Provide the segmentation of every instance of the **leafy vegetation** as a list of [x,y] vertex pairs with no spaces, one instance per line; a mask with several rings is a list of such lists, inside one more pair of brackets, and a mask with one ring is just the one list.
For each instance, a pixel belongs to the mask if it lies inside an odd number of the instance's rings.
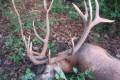
[[[53,6],[51,12],[54,13],[64,13],[70,18],[68,19],[75,20],[78,16],[78,14],[71,5],[66,4],[62,2],[62,0],[61,1],[55,0],[54,1]],[[77,1],[78,0],[76,0],[76,1]]]
[[55,80],[64,80],[66,77],[64,73],[65,72],[59,71],[57,71],[55,75]]
[[100,0],[100,5],[102,9],[101,10],[102,15],[107,17],[115,19],[114,18],[116,19],[120,17],[120,8],[119,10],[120,6],[119,3],[120,5],[120,1],[118,0]]
[[48,47],[52,54],[55,54],[57,50],[54,43],[50,42],[49,41]]
[[51,11],[54,13],[61,13],[65,11],[65,9],[61,1],[57,0],[54,0],[53,5]]
[[14,36],[7,38],[5,42],[6,47],[9,51],[13,53],[13,52],[15,53],[11,55],[10,54],[9,59],[17,64],[19,64],[20,60],[22,59],[24,54],[24,50],[22,46],[23,44],[22,40],[18,37]]
[[20,37],[16,36],[11,36],[7,38],[5,42],[5,44],[7,48],[14,51],[15,50],[20,47],[22,47],[23,42],[22,41]]
[[21,61],[24,55],[24,49],[23,48],[19,48],[18,53],[16,54],[12,54],[14,55],[9,56],[10,60],[16,63],[17,64],[21,63],[20,62],[20,59]]
[[91,80],[95,80],[95,77],[92,71],[91,70],[87,70],[84,72],[82,72],[80,73],[77,68],[73,67],[73,71],[71,73],[64,75],[64,73],[62,72],[56,73],[55,78],[55,80],[61,80],[65,78],[66,76],[67,78],[67,80],[85,80],[87,78]]
[[22,80],[34,80],[35,74],[28,68],[27,68],[24,75],[22,76]]
[[76,11],[72,10],[68,11],[68,14],[67,14],[70,19],[73,20],[77,19],[78,17],[78,13]]

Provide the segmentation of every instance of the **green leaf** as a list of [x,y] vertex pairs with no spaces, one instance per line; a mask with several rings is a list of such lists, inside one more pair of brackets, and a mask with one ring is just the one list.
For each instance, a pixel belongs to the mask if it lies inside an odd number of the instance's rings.
[[85,80],[85,74],[84,73],[80,73],[79,79],[81,80]]
[[22,76],[22,80],[34,80],[35,75],[28,67],[25,72],[25,75]]
[[75,67],[73,67],[73,72],[77,74],[78,73],[78,69]]
[[87,77],[90,79],[95,80],[95,76],[93,72],[90,70],[89,70],[85,71],[86,78]]
[[61,78],[60,77],[59,74],[55,74],[55,77],[57,80]]
[[73,10],[70,10],[68,13],[68,17],[72,20],[74,20],[78,17],[78,13]]
[[81,80],[85,80],[85,74],[84,73],[80,73],[79,79]]

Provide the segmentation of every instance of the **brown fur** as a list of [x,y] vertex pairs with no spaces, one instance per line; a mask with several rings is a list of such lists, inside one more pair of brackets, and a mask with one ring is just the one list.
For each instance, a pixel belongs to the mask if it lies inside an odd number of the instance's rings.
[[94,73],[96,77],[96,80],[120,80],[120,61],[117,59],[109,55],[106,50],[98,46],[90,44],[84,44],[78,52],[74,55],[72,60],[70,61],[76,61],[76,64],[79,70],[80,69],[82,71],[84,71],[88,69],[91,69]]

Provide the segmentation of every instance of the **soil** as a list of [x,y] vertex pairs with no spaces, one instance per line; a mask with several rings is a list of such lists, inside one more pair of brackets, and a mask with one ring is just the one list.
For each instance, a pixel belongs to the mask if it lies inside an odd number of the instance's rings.
[[[38,66],[40,67],[41,65],[36,66],[32,67],[33,65],[26,56],[19,65],[17,65],[9,60],[8,57],[9,53],[10,54],[5,45],[5,41],[7,37],[12,36],[11,33],[10,27],[9,20],[5,19],[7,18],[3,16],[0,16],[0,80],[18,80],[22,75],[23,74],[26,67],[29,67],[36,72],[37,71],[35,71]],[[67,16],[63,14],[58,14],[53,17],[58,18],[62,20],[60,21],[56,24],[51,27],[51,35],[50,40],[55,43],[57,50],[57,52],[59,52],[71,47],[71,38],[75,36],[80,37],[82,33],[82,24],[80,23],[80,19],[73,20],[69,20]],[[116,35],[116,31],[119,29],[120,30],[119,26],[120,28],[120,23],[119,21],[112,24],[105,24],[108,25],[112,30],[113,31],[101,32],[97,32],[94,28],[91,32],[86,41],[86,42],[99,45],[104,48],[112,55],[117,58],[120,58],[120,36]],[[41,70],[40,72],[42,72]]]

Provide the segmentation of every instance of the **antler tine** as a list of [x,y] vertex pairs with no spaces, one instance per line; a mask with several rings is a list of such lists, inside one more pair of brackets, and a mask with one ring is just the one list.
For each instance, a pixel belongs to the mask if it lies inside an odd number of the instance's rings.
[[86,1],[84,0],[85,10],[85,14],[80,10],[78,6],[73,3],[72,3],[77,12],[78,12],[83,20],[83,23],[87,23],[86,22],[88,18],[88,9],[86,3]]
[[47,9],[47,4],[46,0],[43,0],[44,8],[46,11]]
[[32,25],[33,23],[33,29],[35,34],[37,38],[43,42],[44,42],[44,39],[39,36],[37,32],[35,27],[34,20],[33,21]]
[[[22,24],[23,26],[22,21],[20,15],[16,7],[15,2],[16,1],[12,0],[12,4],[16,14],[18,18],[18,22],[20,26],[20,30],[23,41],[25,40],[23,29],[23,28]],[[25,45],[26,45],[26,44],[25,43]]]
[[90,9],[90,21],[91,23],[93,18],[92,11],[93,13],[92,8],[91,0],[88,0]]
[[[89,20],[85,18],[85,16],[77,6],[78,5],[73,4],[73,5],[78,13],[79,13],[83,20],[83,23],[85,27],[84,28],[83,34],[77,44],[74,48],[74,50],[73,54],[75,54],[80,48],[85,41],[91,29],[96,25],[102,22],[108,22],[109,23],[114,22],[114,20],[104,19],[106,18],[101,18],[99,15],[99,5],[97,0],[95,0],[96,8],[96,13],[95,18],[96,19],[92,20],[92,15],[93,17],[92,13],[92,9],[91,0],[89,0],[90,14],[90,22]],[[85,20],[86,20],[86,21],[85,22]]]
[[[41,40],[42,41],[44,45],[43,44],[43,48],[40,54],[38,55],[45,56],[46,56],[46,52],[48,48],[48,44],[50,32],[49,18],[49,12],[52,6],[54,0],[52,0],[52,1],[48,9],[47,8],[46,19],[46,26],[47,30],[46,28],[47,31],[46,32],[45,39],[41,38],[38,34],[35,28],[34,19],[33,22],[33,26],[34,32],[37,38]],[[44,7],[46,10],[47,6],[46,4],[47,4],[46,0],[44,0]]]
[[41,59],[46,58],[44,56],[36,56],[33,54],[37,54],[38,55],[39,53],[32,51],[32,42],[30,40],[30,35],[27,41],[25,38],[26,43],[27,55],[33,63],[37,65],[38,64],[43,64],[48,62],[48,60],[46,59],[42,60],[38,60]]
[[85,0],[84,1],[85,8],[85,12],[86,22],[88,18],[88,10],[87,5]]
[[50,9],[51,10],[54,0],[52,0],[50,5],[47,11],[49,14]]
[[90,27],[94,27],[97,23],[98,24],[102,22],[106,22],[110,23],[114,22],[114,20],[110,20],[105,18],[101,18],[99,14],[99,4],[97,0],[95,0],[96,6],[96,14],[95,18],[93,22],[93,25]]
[[[49,35],[50,35],[50,25],[49,25],[49,12],[51,8],[54,0],[52,0],[52,1],[48,9],[47,9],[47,13],[46,13],[46,28],[47,28],[47,31],[46,31],[47,32],[44,41],[43,49],[40,55],[43,55],[44,56],[46,55],[46,52],[48,47]],[[45,1],[46,2],[46,1]],[[46,4],[47,4],[47,3]]]
[[49,62],[45,59],[46,60],[38,60],[40,57],[37,59],[38,58],[33,55],[32,46],[32,42],[30,42],[29,49],[27,52],[27,55],[30,59],[35,65],[39,64],[43,64]]

